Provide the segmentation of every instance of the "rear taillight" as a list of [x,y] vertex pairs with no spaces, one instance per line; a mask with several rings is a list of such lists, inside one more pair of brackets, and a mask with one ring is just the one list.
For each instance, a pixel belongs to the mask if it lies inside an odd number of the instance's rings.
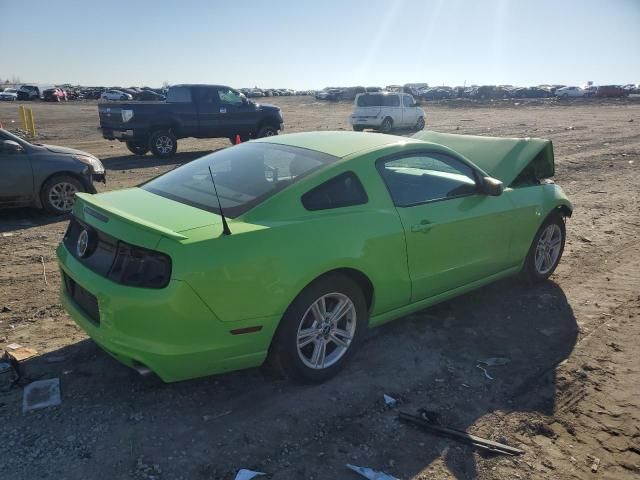
[[164,288],[169,282],[171,274],[171,260],[169,256],[158,252],[135,246],[119,241],[115,259],[108,274],[108,278],[123,285],[146,288]]

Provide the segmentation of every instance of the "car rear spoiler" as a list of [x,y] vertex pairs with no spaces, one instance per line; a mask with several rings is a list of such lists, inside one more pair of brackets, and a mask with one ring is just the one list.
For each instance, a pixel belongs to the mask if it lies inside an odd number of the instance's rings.
[[126,222],[160,234],[166,237],[176,240],[183,240],[188,238],[188,237],[165,227],[158,225],[138,217],[122,211],[119,209],[111,206],[105,207],[90,194],[84,193],[77,193],[76,196],[82,200],[86,204],[98,210],[108,216],[114,216]]
[[555,174],[553,146],[550,140],[534,138],[503,138],[441,133],[430,131],[422,131],[415,134],[412,138],[445,146],[459,153],[490,175],[500,180],[508,187],[527,167],[532,166],[536,179],[551,178]]

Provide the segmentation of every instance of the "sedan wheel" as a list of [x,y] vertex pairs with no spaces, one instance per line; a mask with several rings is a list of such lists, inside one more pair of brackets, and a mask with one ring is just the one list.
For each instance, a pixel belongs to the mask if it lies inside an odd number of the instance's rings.
[[555,270],[561,258],[565,244],[566,230],[564,219],[560,214],[553,212],[545,221],[539,229],[535,236],[525,262],[524,271],[530,280],[535,282],[547,279]]
[[299,357],[306,366],[313,369],[322,369],[330,367],[340,360],[348,350],[355,334],[357,319],[355,307],[350,298],[343,294],[334,292],[322,296],[311,305],[302,318],[298,329],[297,344]]
[[304,383],[320,383],[330,378],[338,372],[356,349],[367,325],[368,317],[367,305],[361,287],[348,277],[336,274],[328,274],[313,282],[302,291],[289,307],[282,319],[272,343],[269,354],[270,362],[287,376]]
[[76,178],[64,175],[59,175],[52,178],[43,185],[41,192],[41,201],[44,208],[50,213],[57,215],[69,213],[72,209],[75,202],[75,194],[86,190],[83,186]]

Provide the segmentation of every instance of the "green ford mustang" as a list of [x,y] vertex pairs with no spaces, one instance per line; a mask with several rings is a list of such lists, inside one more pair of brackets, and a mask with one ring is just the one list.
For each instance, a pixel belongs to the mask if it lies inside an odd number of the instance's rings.
[[142,372],[152,371],[168,382],[261,365],[269,356],[292,378],[306,382],[321,382],[339,371],[358,345],[368,327],[374,327],[520,271],[533,280],[544,280],[556,269],[565,243],[565,219],[573,209],[561,188],[547,179],[555,173],[551,141],[536,139],[505,139],[421,132],[412,138],[370,133],[340,132],[310,132],[270,137],[241,144],[207,155],[135,188],[93,195],[79,194],[67,232],[57,251],[63,278],[61,299],[70,316],[109,354]]

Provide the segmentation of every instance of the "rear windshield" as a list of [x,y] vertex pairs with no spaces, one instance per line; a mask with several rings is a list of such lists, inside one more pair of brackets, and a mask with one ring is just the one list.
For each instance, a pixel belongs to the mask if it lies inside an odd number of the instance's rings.
[[306,149],[295,147],[259,142],[253,143],[249,142],[212,153],[156,178],[145,184],[141,188],[158,195],[205,210],[220,214],[218,204],[208,166],[211,167],[220,201],[225,215],[232,218],[239,216],[284,188],[310,173],[336,161],[337,157]]
[[189,103],[192,101],[191,96],[191,89],[188,87],[171,87],[168,91],[166,101],[170,103]]
[[399,97],[397,94],[361,94],[357,100],[357,107],[371,107],[394,106],[400,106]]

